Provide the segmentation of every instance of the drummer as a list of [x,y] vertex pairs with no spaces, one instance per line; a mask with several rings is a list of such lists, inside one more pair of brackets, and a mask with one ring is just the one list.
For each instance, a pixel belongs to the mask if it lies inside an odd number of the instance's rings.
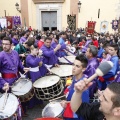
[[[78,116],[74,113],[72,111],[70,105],[71,104],[67,102],[70,101],[74,92],[74,84],[82,80],[87,77],[87,76],[82,73],[85,71],[85,70],[87,66],[88,62],[88,61],[85,56],[81,54],[82,55],[80,55],[76,57],[74,62],[72,72],[73,76],[72,80],[73,78],[72,84],[69,86],[67,88],[64,92],[66,95],[66,100],[63,100],[61,103],[62,107],[65,109],[63,115],[64,119],[67,120],[74,120],[72,119],[78,120],[82,120],[82,118],[78,118]],[[82,101],[87,102],[89,102],[89,90],[87,89],[82,95]]]
[[59,43],[54,49],[51,45],[52,39],[48,37],[46,38],[45,39],[44,44],[41,48],[41,49],[43,53],[43,63],[49,65],[59,66],[58,63],[58,58],[55,54],[61,47],[61,46]]
[[[31,46],[30,49],[30,53],[26,58],[26,66],[29,67],[30,67],[30,71],[27,73],[27,77],[32,80],[32,84],[34,82],[41,77],[46,75],[47,71],[46,67],[43,66],[42,60],[39,55],[39,51],[37,45],[36,46],[35,44]],[[34,96],[29,102],[29,103],[28,107],[31,108],[32,108],[37,104],[41,104],[42,102],[43,101],[38,101]]]
[[19,72],[24,73],[24,71],[27,72],[29,71],[29,68],[25,68],[22,64],[19,57],[18,53],[14,50],[10,49],[12,48],[12,39],[9,37],[5,37],[4,39],[3,37],[2,44],[3,50],[4,51],[0,52],[0,71],[1,75],[0,80],[0,84],[2,85],[2,89],[4,85],[6,86],[5,91],[7,88],[8,90],[10,85],[11,85],[20,77]]
[[[60,49],[55,53],[57,57],[62,57],[61,51],[64,49],[66,49],[66,44],[62,44]],[[57,34],[55,39],[54,37],[54,41],[52,41],[51,45],[53,48],[57,48],[56,47],[59,43],[59,39],[58,41],[59,37]]]

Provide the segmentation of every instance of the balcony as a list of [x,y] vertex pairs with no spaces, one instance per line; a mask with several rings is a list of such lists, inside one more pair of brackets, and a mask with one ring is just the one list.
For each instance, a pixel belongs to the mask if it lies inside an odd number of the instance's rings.
[[66,0],[33,0],[33,1],[35,4],[42,3],[62,3]]

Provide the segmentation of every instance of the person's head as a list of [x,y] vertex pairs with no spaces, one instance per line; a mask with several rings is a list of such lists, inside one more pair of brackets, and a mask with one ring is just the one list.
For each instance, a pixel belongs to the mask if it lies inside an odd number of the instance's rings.
[[99,44],[101,48],[102,46],[103,48],[104,42],[104,40],[100,40]]
[[86,38],[88,40],[90,40],[92,37],[89,33]]
[[108,41],[110,41],[110,36],[107,36],[106,39]]
[[2,46],[4,51],[6,52],[10,52],[11,51],[12,43],[12,39],[9,37],[4,37],[2,41]]
[[110,84],[109,84],[106,89],[102,92],[100,94],[99,99],[100,101],[100,105],[99,110],[102,111],[104,115],[111,115],[109,116],[120,118],[120,83],[114,82]]
[[44,44],[46,47],[50,47],[51,45],[52,39],[50,37],[46,37],[48,38],[45,38]]
[[65,32],[62,32],[60,33],[62,38],[65,40],[67,36]]
[[23,37],[27,38],[27,35],[25,31],[23,31],[22,34]]
[[57,35],[54,37],[54,40],[57,44],[59,41],[59,35]]
[[109,49],[110,45],[109,43],[105,43],[104,41],[103,45],[104,43],[103,47],[105,50],[105,51],[109,53]]
[[106,59],[108,53],[105,51],[104,51],[102,55],[103,58]]
[[25,48],[29,49],[34,43],[34,41],[28,39],[28,41],[23,44]]
[[117,55],[118,49],[118,45],[114,43],[115,44],[111,44],[109,47],[109,53],[112,57],[113,56]]
[[72,73],[72,75],[76,76],[80,74],[84,74],[83,73],[85,70],[87,66],[88,62],[87,58],[82,54],[78,56],[77,55],[73,64]]
[[13,38],[17,40],[18,39],[18,35],[16,33],[12,33],[11,36]]
[[87,50],[85,54],[88,59],[92,58],[97,56],[98,50],[94,45],[89,45],[89,48],[88,46]]
[[37,56],[39,52],[38,46],[35,44],[30,47],[30,51],[32,55]]

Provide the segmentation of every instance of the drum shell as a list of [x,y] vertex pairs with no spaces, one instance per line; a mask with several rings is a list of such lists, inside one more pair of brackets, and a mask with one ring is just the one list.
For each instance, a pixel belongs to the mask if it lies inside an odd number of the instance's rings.
[[[33,85],[35,90],[35,95],[38,99],[45,100],[49,100],[58,96],[62,93],[63,89],[63,85],[61,80],[60,79],[59,77],[59,81],[53,85],[48,87],[40,88],[36,88],[34,85],[33,83]],[[50,75],[53,76],[55,75]],[[50,76],[45,76],[48,77]],[[38,80],[40,80],[39,78]]]
[[[17,96],[20,99],[21,102],[26,102],[26,101],[29,101],[34,96],[34,88],[33,89],[32,82],[29,80],[28,79],[21,79],[21,80],[20,79],[14,83],[11,90],[14,95]],[[14,88],[17,87],[18,84],[19,84],[19,82],[26,81],[26,83],[25,84],[23,83],[23,85],[20,91],[14,92]],[[24,92],[22,93],[22,90],[24,90],[24,89],[28,89],[27,92]],[[20,92],[21,94],[18,94]],[[29,82],[30,84],[28,84]],[[29,87],[28,85],[30,85]],[[26,87],[28,87],[26,88]],[[27,85],[27,86],[26,85]]]

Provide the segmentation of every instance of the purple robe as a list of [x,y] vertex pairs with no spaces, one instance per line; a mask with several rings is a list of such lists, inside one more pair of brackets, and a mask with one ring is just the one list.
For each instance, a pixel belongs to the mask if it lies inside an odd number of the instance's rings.
[[[41,77],[43,76],[41,75],[45,75],[47,70],[46,69],[43,65],[43,68],[42,65],[39,69],[39,71],[33,72],[34,71],[29,71],[27,75],[27,77],[31,79],[33,84],[33,82],[34,82]],[[29,67],[34,68],[39,66],[39,62],[43,61],[42,60],[41,58],[34,56],[30,54],[29,54],[26,59],[26,66]],[[28,103],[28,107],[31,108],[38,104],[41,104],[43,102],[40,100],[36,99],[35,95]],[[41,69],[42,66],[42,71]]]
[[[29,72],[27,75],[29,77],[31,77],[29,78],[33,81],[31,82],[36,82],[34,81],[45,75],[47,71],[45,67],[43,66],[42,66],[40,67],[39,67],[39,71],[36,72],[30,71]],[[34,68],[39,66],[39,61],[40,63],[42,60],[42,59],[38,57],[34,56],[30,54],[29,54],[26,59],[26,66],[29,67]],[[42,67],[42,70],[41,68]]]
[[56,56],[53,48],[51,47],[49,47],[49,48],[44,45],[41,47],[41,49],[43,52],[43,63],[49,65],[53,65],[57,64],[58,60],[57,56]]
[[13,38],[12,37],[12,42],[15,47],[19,42],[17,39]]
[[[63,49],[66,49],[66,44],[62,44],[60,49],[55,53],[57,57],[62,57],[62,53]],[[55,47],[59,44],[57,42],[53,41],[51,45],[53,48],[57,48]]]
[[27,41],[27,37],[26,39],[23,35],[23,37],[21,37],[19,43],[23,44],[23,43]]
[[20,77],[18,76],[17,75],[17,74],[20,70],[21,73],[24,73],[23,68],[24,68],[20,60],[18,53],[14,50],[13,49],[11,53],[7,53],[3,51],[1,52],[0,53],[0,70],[1,74],[7,73],[11,73],[16,74],[16,76],[17,77],[7,79],[5,77],[4,80],[1,76],[0,78],[0,82],[2,85],[2,87],[5,83],[9,83],[11,86],[15,81],[16,80]]
[[[19,74],[18,76],[17,74],[20,70],[21,73],[25,72],[23,70],[24,67],[23,67],[18,54],[16,51],[12,50],[11,53],[7,53],[3,51],[1,52],[0,53],[0,73],[3,74],[9,74],[13,73],[11,74],[16,74],[16,76],[17,77],[11,78],[4,78],[0,77],[0,82],[1,88],[3,87],[5,83],[9,83],[9,85],[11,85],[19,78]],[[19,109],[17,111],[18,117],[17,115],[17,120],[21,120],[21,115]]]
[[84,47],[82,48],[82,52],[85,53],[86,52],[89,45],[92,41],[93,40],[87,40],[87,42],[86,42]]
[[[93,57],[95,58],[93,58],[89,60],[88,59],[88,64],[86,70],[85,69],[84,74],[85,74],[89,77],[88,78],[92,76],[95,72],[97,68],[99,65],[99,60],[98,62],[97,58]],[[96,92],[97,86],[97,79],[94,79],[93,84],[89,89],[90,91],[90,97],[92,98],[94,96],[94,92]]]

